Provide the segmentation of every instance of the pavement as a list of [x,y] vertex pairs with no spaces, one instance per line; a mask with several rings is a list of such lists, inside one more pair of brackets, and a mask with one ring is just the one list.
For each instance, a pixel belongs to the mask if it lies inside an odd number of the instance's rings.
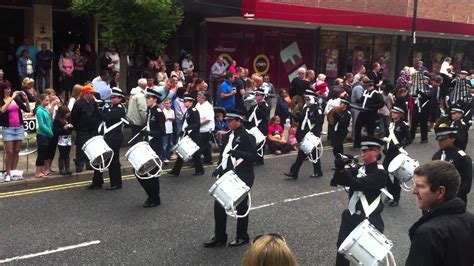
[[[97,190],[91,191],[83,188],[90,181],[78,181],[65,184],[0,193],[0,263],[20,265],[92,264],[159,265],[241,265],[243,257],[249,246],[234,247],[203,248],[202,243],[212,237],[214,228],[213,213],[213,199],[207,191],[215,180],[209,175],[215,166],[208,166],[204,176],[192,177],[193,170],[183,171],[180,177],[160,176],[162,206],[146,209],[141,206],[146,199],[144,191],[133,176],[125,176],[124,189],[113,191]],[[251,237],[268,232],[280,232],[296,256],[299,265],[334,265],[336,252],[336,241],[342,211],[347,207],[348,197],[341,187],[335,188],[328,185],[333,173],[331,169],[333,158],[330,149],[326,149],[322,158],[323,178],[309,179],[313,167],[307,162],[302,165],[299,180],[285,180],[284,174],[295,159],[295,154],[265,157],[265,165],[255,168],[255,184],[251,191],[252,207],[250,214],[249,233]],[[410,245],[408,229],[422,214],[416,206],[416,198],[408,192],[403,191],[399,207],[386,207],[383,213],[386,236],[395,244],[392,250],[398,264],[404,264]],[[422,163],[430,161],[432,154],[439,148],[432,135],[428,144],[419,144],[419,138],[407,148],[408,153]],[[228,217],[228,229],[229,241],[235,237],[236,225],[235,219]],[[468,210],[474,211],[474,193],[469,193]],[[470,145],[467,152],[472,155],[474,150]],[[470,143],[474,141],[471,132]],[[346,149],[352,154],[357,152]]]

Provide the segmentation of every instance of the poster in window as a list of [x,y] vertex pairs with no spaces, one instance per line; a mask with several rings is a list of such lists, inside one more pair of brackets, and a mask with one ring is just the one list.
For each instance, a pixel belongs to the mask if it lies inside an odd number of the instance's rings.
[[325,56],[326,76],[330,78],[336,78],[338,73],[339,55],[339,50],[337,49],[327,49]]
[[422,52],[416,51],[413,54],[413,67],[417,67],[417,65],[418,61],[422,61],[423,57],[423,56]]
[[378,56],[378,61],[381,67],[382,70],[383,68],[383,76],[386,77],[384,78],[389,77],[390,73],[391,52],[389,51],[381,51]]
[[440,52],[438,52],[433,54],[432,63],[432,72],[435,73],[439,73],[442,64],[444,59],[444,54]]
[[353,52],[352,72],[355,75],[364,64],[365,60],[364,58],[365,56],[364,51],[357,49],[356,48]]
[[464,57],[464,53],[462,52],[456,52],[454,58],[452,65],[453,67],[454,73],[457,73],[462,70],[462,62]]

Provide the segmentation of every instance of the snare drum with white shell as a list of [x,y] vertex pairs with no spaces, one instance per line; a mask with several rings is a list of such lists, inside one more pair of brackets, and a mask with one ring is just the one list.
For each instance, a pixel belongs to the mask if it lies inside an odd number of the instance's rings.
[[[147,179],[155,177],[160,175],[162,163],[159,157],[151,147],[148,142],[142,141],[134,145],[129,149],[125,155],[127,159],[132,165],[138,177],[142,179]],[[151,174],[152,170],[155,173]]]
[[198,145],[188,136],[184,136],[186,137],[181,138],[178,142],[173,148],[173,149],[185,162],[190,160],[194,154],[196,152],[200,149]]
[[82,149],[88,158],[92,167],[97,170],[103,170],[109,166],[114,153],[112,149],[106,143],[103,136],[99,135],[91,138],[82,146]]
[[265,141],[266,137],[258,128],[259,127],[254,127],[249,130],[247,130],[249,133],[255,137],[257,146],[259,145]]
[[413,176],[414,170],[419,166],[419,162],[402,153],[401,153],[395,157],[390,163],[388,168],[388,172],[392,174],[399,179],[400,182],[405,182],[410,181]]
[[[211,194],[224,208],[229,216],[236,217],[238,218],[236,212],[236,208],[245,198],[249,193],[250,189],[237,175],[234,171],[230,170],[223,175],[213,184],[209,190]],[[244,217],[248,214],[247,210],[247,214],[238,217]]]

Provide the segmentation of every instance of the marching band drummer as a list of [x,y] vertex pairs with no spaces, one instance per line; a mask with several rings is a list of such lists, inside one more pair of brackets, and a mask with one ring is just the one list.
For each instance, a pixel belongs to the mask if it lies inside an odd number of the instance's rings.
[[[383,166],[378,164],[377,161],[381,156],[380,152],[384,142],[374,137],[361,137],[361,157],[364,165],[359,168],[345,168],[347,161],[342,158],[335,159],[336,171],[331,182],[331,186],[340,185],[350,187],[348,209],[343,211],[337,242],[337,247],[339,247],[350,233],[367,217],[370,222],[378,230],[383,233],[384,229],[384,223],[381,214],[383,210],[384,206],[380,199],[381,197],[381,189],[385,188],[386,181],[388,178],[388,173],[384,170]],[[343,255],[338,253],[336,260],[336,265],[349,265],[349,261]],[[363,207],[363,202],[367,202],[369,206],[367,210]]]
[[[147,124],[145,128],[142,132],[151,147],[157,154],[161,154],[163,146],[162,143],[162,138],[165,134],[165,123],[166,119],[160,107],[158,106],[161,102],[161,95],[156,88],[149,88],[145,93],[147,108]],[[161,205],[160,194],[160,184],[159,177],[156,177],[148,179],[137,178],[140,184],[148,195],[148,197],[143,206],[145,208],[155,207]]]
[[[200,141],[200,129],[201,125],[199,111],[194,107],[196,100],[195,98],[189,96],[185,96],[183,100],[184,100],[184,104],[187,109],[184,118],[183,131],[184,135],[189,135],[193,142],[199,145]],[[193,154],[192,159],[195,172],[192,176],[199,176],[204,174],[204,169],[200,157],[202,152],[198,151]],[[179,176],[182,167],[184,162],[182,158],[178,156],[177,160],[173,168],[169,173],[170,174],[175,176]]]
[[[410,144],[411,141],[408,124],[402,119],[406,112],[404,108],[396,105],[392,107],[391,113],[392,121],[389,126],[389,132],[388,143],[386,143],[384,152],[385,156],[383,163],[384,168],[388,171],[389,165],[394,158],[400,153],[399,149],[406,146]],[[387,189],[393,196],[393,201],[388,197],[385,198],[385,202],[390,204],[388,206],[394,207],[399,204],[400,194],[401,190],[400,183],[397,177],[393,176],[393,183],[388,177],[387,184]]]
[[[105,190],[114,190],[122,188],[122,178],[120,160],[120,150],[123,139],[123,134],[122,119],[125,119],[126,115],[125,109],[122,104],[126,101],[123,92],[118,88],[113,88],[110,101],[111,105],[107,105],[102,112],[102,118],[105,124],[103,128],[104,139],[109,147],[113,150],[114,154],[109,167],[110,183],[110,187]],[[104,182],[103,179],[103,173],[95,169],[92,182],[87,188],[92,189],[101,189]],[[106,132],[107,128],[111,131]]]
[[[254,181],[254,162],[257,156],[256,140],[252,135],[248,133],[242,123],[245,116],[245,112],[238,110],[228,110],[225,118],[230,130],[224,136],[224,140],[223,149],[220,155],[220,164],[213,173],[215,177],[223,175],[232,169],[237,176],[251,188]],[[215,201],[214,206],[215,234],[212,239],[204,243],[204,247],[216,247],[224,245],[227,243],[226,225],[227,221],[227,217],[225,209],[221,206],[219,202]],[[237,234],[235,240],[229,243],[229,246],[239,246],[249,242],[248,228],[249,216],[237,219]],[[242,215],[246,213],[248,209],[248,195],[236,208],[238,215]]]
[[[249,110],[247,119],[249,123],[246,123],[247,129],[250,129],[256,126],[264,136],[268,135],[269,118],[270,114],[270,110],[266,101],[265,100],[266,92],[261,86],[255,90],[255,99],[257,104],[252,106]],[[264,158],[265,144],[262,148],[262,155],[257,157],[255,164],[256,166],[260,166],[264,164]]]
[[435,129],[436,136],[440,149],[433,155],[432,160],[439,160],[446,161],[454,165],[456,169],[459,173],[461,177],[461,181],[457,195],[460,198],[467,203],[467,194],[471,191],[472,177],[472,159],[462,150],[455,146],[456,135],[458,134],[458,129],[454,127],[450,127],[447,123],[440,123]]
[[[296,134],[296,138],[299,143],[301,143],[307,133],[311,131],[315,136],[320,137],[323,122],[324,118],[323,112],[320,106],[317,101],[317,96],[313,90],[306,90],[304,98],[305,101],[305,105],[302,111],[303,117],[300,119],[294,118],[299,121],[299,123]],[[291,167],[289,173],[284,173],[284,175],[289,177],[293,179],[297,179],[298,177],[299,170],[304,160],[308,156],[300,149],[297,156],[296,160]],[[321,168],[321,164],[320,159],[315,163],[313,163],[313,173],[309,178],[314,178],[319,177],[323,175]]]
[[457,128],[458,134],[456,135],[455,146],[460,149],[464,151],[466,150],[467,145],[469,138],[469,136],[468,136],[470,124],[465,122],[464,117],[465,112],[461,106],[457,104],[456,104],[451,107],[450,114],[450,121],[449,126]]

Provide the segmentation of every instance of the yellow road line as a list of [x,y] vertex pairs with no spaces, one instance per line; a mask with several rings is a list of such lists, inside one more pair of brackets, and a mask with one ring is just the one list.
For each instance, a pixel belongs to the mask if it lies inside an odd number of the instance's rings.
[[[85,181],[80,181],[72,183],[56,185],[29,189],[0,193],[0,199],[18,196],[34,194],[45,192],[50,192],[62,190],[79,187],[83,186],[90,183],[90,179]],[[293,152],[288,154],[282,155],[273,155],[275,154],[266,155],[265,158],[276,158],[286,156],[294,155],[295,153]],[[122,176],[122,180],[128,180],[135,179],[135,177],[132,173],[131,175]],[[344,147],[352,146],[352,143],[344,143]],[[333,148],[329,146],[325,146],[323,150],[329,150]],[[182,168],[182,170],[188,170],[193,168],[187,166]],[[215,164],[211,165],[205,166],[205,168],[213,167],[217,165]],[[166,170],[162,172],[165,174],[171,170]],[[109,178],[104,178],[104,181],[109,181]]]

